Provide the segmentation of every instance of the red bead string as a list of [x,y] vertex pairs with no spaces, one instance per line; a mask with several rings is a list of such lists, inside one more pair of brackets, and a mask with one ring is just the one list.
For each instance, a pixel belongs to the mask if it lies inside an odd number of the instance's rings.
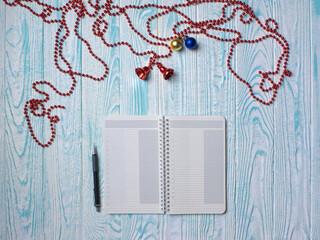
[[[134,55],[141,56],[150,55],[148,67],[151,70],[153,65],[162,66],[159,60],[170,57],[173,52],[168,41],[183,37],[189,34],[201,34],[218,41],[227,42],[231,43],[227,60],[227,66],[229,71],[240,81],[248,87],[250,95],[256,100],[265,105],[271,105],[274,101],[279,87],[283,82],[285,76],[291,76],[291,72],[287,68],[287,64],[289,56],[289,45],[283,36],[278,33],[278,23],[273,19],[269,18],[263,23],[256,17],[252,9],[245,3],[240,1],[218,0],[187,0],[186,3],[181,3],[170,6],[154,4],[134,5],[126,5],[122,7],[113,3],[113,0],[106,0],[102,3],[98,0],[94,3],[90,0],[88,0],[88,5],[95,10],[92,14],[88,12],[82,0],[71,0],[60,8],[35,0],[14,0],[12,3],[7,0],[2,0],[9,6],[19,6],[27,9],[36,16],[42,18],[44,22],[49,24],[54,23],[59,23],[55,38],[54,59],[55,66],[62,73],[69,75],[72,80],[72,84],[68,92],[60,92],[54,85],[47,81],[37,81],[33,83],[32,88],[38,93],[45,97],[42,99],[32,99],[27,101],[24,108],[24,112],[29,130],[32,137],[40,146],[47,147],[53,142],[56,134],[55,128],[55,124],[60,121],[58,115],[51,116],[51,111],[58,108],[65,109],[63,105],[54,105],[48,108],[45,107],[45,103],[49,101],[50,97],[48,93],[39,89],[39,86],[44,85],[48,86],[57,94],[63,96],[68,96],[72,95],[77,83],[76,76],[85,77],[97,81],[101,81],[107,77],[109,69],[106,63],[94,53],[89,42],[80,36],[78,32],[81,19],[85,17],[94,18],[95,20],[91,30],[94,35],[100,38],[104,45],[111,48],[113,47],[126,46]],[[236,45],[242,43],[252,44],[260,42],[266,39],[273,39],[281,46],[282,52],[277,62],[275,71],[259,72],[262,78],[259,87],[262,92],[273,92],[270,101],[264,101],[253,94],[252,86],[244,79],[239,76],[231,67],[231,60]],[[75,24],[72,30],[74,35],[86,46],[92,57],[102,64],[104,68],[104,72],[101,77],[97,77],[87,74],[80,73],[73,70],[71,65],[63,55],[63,49],[65,40],[70,37],[71,31],[68,26],[66,20],[66,14],[70,11],[74,11],[76,14]],[[135,51],[130,43],[123,41],[112,43],[105,42],[104,36],[108,29],[108,23],[104,18],[107,16],[119,16],[124,15],[132,31],[148,44],[155,46],[162,46],[168,49],[168,54],[161,55],[151,50],[140,52]],[[178,9],[201,3],[222,3],[222,13],[219,19],[206,20],[197,22],[193,21]],[[249,24],[254,21],[264,30],[269,33],[261,37],[251,40],[244,39],[239,31],[223,27],[223,25],[233,19],[238,11],[241,12],[240,17],[240,21],[244,24]],[[152,21],[171,12],[178,14],[184,19],[178,22],[173,26],[172,31],[173,35],[168,37],[160,37],[153,34],[150,26]],[[158,8],[160,12],[148,18],[146,24],[147,34],[155,40],[153,41],[148,39],[133,26],[132,21],[126,11],[130,9],[140,10],[148,8]],[[49,140],[44,143],[40,142],[34,133],[29,116],[31,114],[36,117],[46,117],[50,122],[51,136]],[[235,37],[223,38],[210,34],[208,30],[213,30],[217,32],[224,32],[233,34]],[[31,2],[43,7],[42,13],[38,13],[31,8],[28,4]],[[50,19],[54,12],[61,11],[61,19]],[[274,82],[270,76],[280,75],[278,82]],[[231,14],[227,17],[226,9],[231,6],[233,7]],[[64,70],[58,63],[62,61],[68,68]],[[178,28],[183,25],[188,25],[185,29],[179,32]],[[266,80],[272,85],[268,88],[264,87]]]

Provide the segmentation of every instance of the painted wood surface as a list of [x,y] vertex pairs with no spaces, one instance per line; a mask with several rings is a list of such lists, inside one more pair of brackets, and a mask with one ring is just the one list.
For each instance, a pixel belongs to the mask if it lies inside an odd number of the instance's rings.
[[[3,66],[4,76],[1,80],[4,87],[5,103],[1,114],[5,115],[5,124],[1,126],[1,133],[4,139],[4,157],[1,161],[4,166],[4,174],[0,177],[4,184],[4,192],[0,193],[4,196],[4,202],[0,204],[5,206],[5,211],[1,213],[1,218],[5,219],[3,222],[3,239],[40,239],[44,238],[44,219],[43,166],[43,156],[44,150],[33,141],[29,134],[26,122],[24,118],[23,110],[26,100],[35,95],[31,88],[32,82],[43,77],[43,54],[38,50],[43,48],[42,33],[43,35],[42,21],[30,15],[28,11],[18,8],[7,8],[1,2],[1,9],[5,8],[5,34],[2,38],[4,39],[4,64]],[[41,138],[43,133],[41,120],[34,118],[34,127],[38,137]]]
[[[82,132],[81,124],[82,120],[81,103],[82,94],[81,87],[81,79],[77,78],[77,86],[71,98],[60,97],[47,87],[46,88],[50,95],[51,99],[48,103],[49,107],[59,102],[66,107],[66,111],[58,109],[53,111],[52,115],[57,114],[61,120],[67,124],[56,124],[56,135],[55,144],[51,147],[44,150],[43,157],[43,199],[45,211],[44,214],[44,234],[45,238],[54,239],[80,239],[82,232],[82,221],[78,220],[82,218],[81,194],[81,181],[82,167],[81,138]],[[44,57],[43,79],[51,83],[62,92],[68,92],[72,84],[72,80],[68,75],[62,74],[55,68],[53,57]],[[75,71],[81,71],[82,65],[82,58],[81,43],[73,33],[66,39],[63,50],[64,55]],[[43,24],[43,48],[42,52],[43,56],[53,56],[54,52],[54,38],[57,28],[57,24]],[[75,14],[68,13],[66,17],[67,25],[71,27],[75,24]],[[50,135],[49,121],[45,120],[43,124],[44,136],[46,140]],[[64,4],[64,1],[56,1],[57,6]]]
[[311,228],[311,237],[314,239],[320,239],[320,184],[318,184],[320,181],[320,153],[320,135],[318,134],[320,131],[320,101],[319,94],[320,90],[319,71],[320,55],[319,57],[320,45],[320,1],[313,0],[310,5],[311,31],[311,53],[310,57],[311,71],[311,91],[312,89],[311,98],[312,96],[311,105],[311,153],[311,157],[310,161],[311,165],[311,220],[310,222],[314,227]]
[[[51,93],[50,104],[58,103],[66,106],[66,110],[55,111],[62,121],[57,125],[57,136],[51,148],[42,149],[30,138],[23,113],[23,108],[26,100],[37,96],[31,88],[33,81],[48,80],[60,89],[67,90],[72,80],[56,70],[53,60],[55,25],[47,25],[24,9],[7,6],[0,0],[0,131],[0,239],[262,239],[320,239],[320,136],[320,110],[318,70],[320,47],[320,5],[317,0],[258,0],[248,2],[260,19],[273,18],[279,23],[279,30],[289,42],[291,50],[288,67],[293,73],[292,78],[286,78],[273,105],[263,106],[249,97],[247,88],[227,71],[226,62],[229,44],[215,41],[198,35],[199,48],[195,51],[183,51],[162,62],[166,66],[174,68],[176,73],[171,81],[164,81],[157,70],[152,71],[148,81],[142,81],[135,76],[134,69],[146,65],[149,58],[133,56],[126,47],[108,49],[88,31],[93,23],[86,19],[82,21],[79,33],[95,46],[93,50],[100,57],[108,60],[109,74],[106,80],[99,83],[79,76],[75,93],[71,97],[63,98]],[[93,205],[91,153],[92,144],[97,144],[98,154],[102,157],[102,120],[106,115],[224,115],[227,121],[227,212],[222,215],[108,215],[104,211],[97,213]],[[231,64],[253,83],[257,82],[255,71],[272,67],[279,52],[272,41],[237,50]],[[99,76],[103,69],[91,56],[83,44],[72,35],[66,42],[64,53],[72,63],[73,68]],[[114,42],[128,38],[138,50],[151,48],[132,34],[125,20],[121,16],[108,19],[112,31],[108,32],[107,39]],[[217,17],[220,13],[218,5],[207,4],[184,10],[194,20]],[[162,17],[152,25],[152,31],[163,36],[170,33],[170,26],[179,19],[173,14],[168,17]],[[140,27],[148,17],[156,13],[156,9],[129,11],[129,16],[135,16],[134,25]],[[33,119],[37,135],[44,140],[48,137],[47,122],[40,119]],[[174,4],[175,0],[126,0],[120,4],[141,4],[151,2],[162,4]],[[250,36],[259,36],[259,28],[252,26],[244,31]],[[234,21],[229,23],[231,28],[244,29],[240,22]],[[71,25],[75,16],[69,14],[67,20]],[[99,175],[102,181],[104,172],[102,167]],[[161,47],[152,49],[159,52],[165,51]],[[101,180],[101,193],[104,193],[104,184]],[[54,1],[58,5],[65,1]]]
[[6,223],[7,219],[5,214],[7,210],[5,204],[6,200],[5,173],[5,163],[4,159],[6,159],[5,150],[6,147],[5,142],[5,128],[2,126],[5,126],[5,79],[4,63],[5,61],[5,38],[4,38],[6,30],[6,21],[5,8],[1,2],[0,9],[0,20],[2,23],[0,26],[0,32],[1,36],[0,45],[0,74],[1,78],[0,87],[0,124],[1,128],[0,135],[0,188],[1,195],[0,198],[0,211],[1,215],[0,224],[0,239],[6,239]]

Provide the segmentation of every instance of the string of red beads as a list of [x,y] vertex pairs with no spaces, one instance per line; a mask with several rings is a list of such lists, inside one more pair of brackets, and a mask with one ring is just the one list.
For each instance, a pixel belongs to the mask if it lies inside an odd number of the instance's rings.
[[[252,9],[245,3],[240,1],[220,0],[189,0],[185,3],[180,3],[170,6],[154,4],[146,4],[138,6],[134,5],[126,5],[122,7],[118,5],[113,4],[113,0],[105,0],[102,5],[99,0],[93,2],[89,0],[88,4],[94,9],[94,13],[89,13],[81,0],[71,0],[63,6],[58,8],[42,2],[39,0],[15,0],[11,2],[3,0],[8,6],[20,6],[27,9],[36,16],[42,18],[45,23],[59,23],[55,38],[54,59],[55,65],[59,71],[70,76],[72,80],[72,84],[68,92],[63,92],[60,91],[48,81],[37,81],[33,83],[32,88],[38,93],[45,97],[42,99],[32,99],[26,102],[24,109],[25,118],[31,135],[37,144],[43,147],[48,147],[54,140],[56,132],[55,129],[55,124],[60,121],[58,115],[50,116],[53,109],[66,109],[61,105],[54,105],[46,109],[44,103],[48,102],[50,98],[49,94],[39,89],[38,86],[45,85],[49,87],[57,94],[63,96],[68,96],[72,95],[77,83],[76,76],[85,77],[97,81],[101,81],[107,77],[109,69],[106,63],[94,53],[89,42],[80,36],[78,32],[80,23],[83,17],[96,18],[92,27],[92,32],[95,36],[99,37],[105,46],[110,47],[127,46],[134,55],[141,56],[151,55],[149,61],[148,68],[151,70],[153,65],[162,66],[158,59],[169,58],[173,52],[168,41],[186,36],[188,34],[203,34],[209,38],[220,41],[231,43],[227,61],[228,70],[240,81],[248,87],[250,95],[256,100],[263,104],[268,105],[272,104],[275,99],[279,87],[283,82],[284,76],[291,76],[291,72],[287,68],[287,64],[289,56],[289,45],[283,36],[278,33],[278,23],[273,19],[269,18],[263,23],[256,17]],[[276,67],[275,71],[259,72],[262,77],[259,87],[263,92],[268,92],[273,91],[271,99],[267,102],[257,97],[253,93],[252,86],[235,72],[231,66],[231,59],[234,53],[235,46],[240,43],[246,43],[251,44],[260,42],[269,38],[274,39],[281,47],[283,51],[277,61]],[[95,77],[91,75],[74,71],[71,65],[63,55],[63,46],[65,41],[70,35],[70,30],[66,21],[66,13],[72,10],[77,14],[73,31],[75,35],[87,48],[92,57],[102,64],[105,70],[101,77]],[[113,43],[109,43],[103,38],[108,28],[108,24],[103,18],[108,15],[111,16],[118,16],[123,15],[126,19],[132,31],[148,44],[156,46],[162,46],[168,49],[168,54],[161,55],[151,50],[140,52],[135,51],[130,43],[124,41]],[[192,21],[187,15],[177,9],[182,8],[201,3],[222,3],[222,13],[219,19],[206,20],[197,22]],[[249,24],[254,21],[264,30],[271,33],[253,40],[247,40],[242,37],[240,32],[236,30],[220,27],[236,16],[237,11],[241,11],[240,20],[243,24]],[[160,37],[153,34],[150,26],[152,21],[173,11],[184,19],[175,24],[172,29],[173,35],[168,37]],[[147,8],[156,8],[162,11],[148,18],[146,22],[147,34],[157,41],[152,41],[147,38],[134,27],[130,18],[126,11],[129,9],[145,9]],[[43,143],[36,137],[30,120],[29,113],[37,117],[47,117],[50,122],[51,135],[49,140]],[[211,30],[233,33],[236,37],[223,39],[207,32]],[[43,11],[39,14],[27,4],[31,2],[43,7]],[[47,19],[56,11],[61,11],[61,19]],[[281,74],[277,83],[272,80],[269,75]],[[67,70],[61,68],[59,64],[59,59],[67,66]],[[231,6],[234,6],[229,16],[227,16],[226,9]],[[178,27],[184,24],[188,25],[188,27],[179,32]],[[268,89],[263,86],[267,80],[271,85]],[[282,65],[282,73],[279,72]],[[171,69],[170,75],[174,71]]]

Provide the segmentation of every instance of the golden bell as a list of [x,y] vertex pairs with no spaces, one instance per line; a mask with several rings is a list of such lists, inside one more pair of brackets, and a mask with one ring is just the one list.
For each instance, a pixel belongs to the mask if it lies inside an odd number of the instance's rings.
[[178,51],[182,49],[182,40],[179,38],[172,40],[170,45],[171,47],[174,51]]

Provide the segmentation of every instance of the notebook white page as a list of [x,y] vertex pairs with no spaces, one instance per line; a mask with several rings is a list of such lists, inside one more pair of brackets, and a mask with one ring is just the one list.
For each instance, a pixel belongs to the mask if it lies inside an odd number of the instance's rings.
[[226,209],[225,162],[225,119],[220,116],[171,116],[165,118],[169,120],[169,152],[165,155],[169,156],[170,203],[167,203],[167,212],[170,214],[220,214],[224,213]]
[[104,175],[105,193],[104,207],[108,213],[162,213],[161,208],[160,178],[159,167],[160,162],[159,149],[159,120],[162,121],[162,117],[154,116],[116,116],[105,118],[104,125],[104,157],[103,157],[105,173]]

